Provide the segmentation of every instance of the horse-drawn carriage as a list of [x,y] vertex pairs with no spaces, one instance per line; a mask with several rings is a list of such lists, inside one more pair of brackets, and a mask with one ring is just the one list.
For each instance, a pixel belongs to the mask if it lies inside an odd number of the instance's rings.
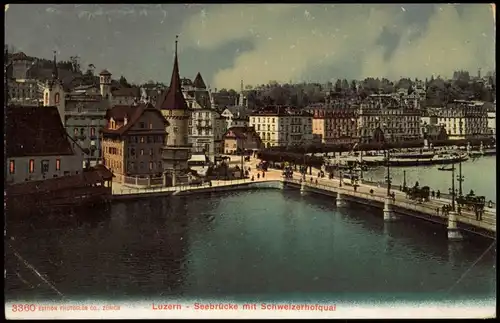
[[424,201],[429,201],[430,192],[430,188],[427,186],[422,187],[416,186],[415,186],[411,188],[407,188],[406,191],[407,197],[413,200]]
[[485,196],[476,196],[473,194],[469,194],[465,196],[461,196],[457,197],[456,201],[459,206],[467,210],[483,210],[485,206],[486,202],[485,200]]

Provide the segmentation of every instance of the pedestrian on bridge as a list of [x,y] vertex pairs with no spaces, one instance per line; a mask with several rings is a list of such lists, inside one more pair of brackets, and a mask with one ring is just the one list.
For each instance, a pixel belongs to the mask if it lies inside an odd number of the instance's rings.
[[431,197],[434,198],[435,196],[435,192],[433,189],[431,192]]
[[262,175],[262,177],[265,178],[265,172],[263,170]]
[[436,198],[439,199],[440,199],[440,194],[441,194],[439,189],[436,193]]
[[257,173],[257,179],[260,179],[260,173]]
[[439,212],[440,208],[438,206],[436,209],[437,216],[439,216]]

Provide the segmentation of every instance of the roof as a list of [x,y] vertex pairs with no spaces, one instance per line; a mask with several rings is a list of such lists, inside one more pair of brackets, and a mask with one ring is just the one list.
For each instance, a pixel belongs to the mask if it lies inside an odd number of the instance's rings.
[[206,86],[204,81],[200,73],[198,72],[193,83],[193,86],[196,88],[202,89],[206,89]]
[[157,104],[157,108],[161,110],[189,110],[189,109],[182,92],[179,71],[177,53],[177,49],[175,53],[174,64],[169,89],[159,96]]
[[124,87],[117,90],[112,91],[112,96],[115,97],[123,96],[128,97],[132,97],[137,98],[141,96],[140,90],[141,89],[137,87],[133,87],[127,88]]
[[101,164],[99,164],[89,169],[92,171],[93,171],[97,172],[102,179],[106,180],[110,180],[114,177],[115,177],[111,171],[103,165]]
[[28,182],[10,185],[6,188],[9,195],[15,195],[34,194],[58,190],[68,189],[85,186],[89,184],[94,184],[105,180],[109,180],[110,178],[108,173],[112,173],[108,170],[104,171],[101,169],[90,169],[92,170],[85,171],[77,175],[65,176],[37,181],[30,181]]
[[11,59],[15,61],[18,60],[25,60],[32,61],[35,59],[32,57],[27,56],[24,52],[18,52],[13,54],[12,53]]
[[255,129],[254,127],[230,127],[224,135],[224,137],[232,138],[233,136],[230,136],[230,134],[234,134],[234,138],[235,137],[241,139],[246,139],[246,136],[250,134],[256,134]]
[[127,124],[117,129],[102,129],[103,133],[123,135],[135,124],[146,111],[152,111],[158,115],[164,122],[166,127],[168,126],[168,122],[163,116],[159,110],[149,103],[145,104],[144,103],[137,106],[127,106],[121,105],[115,106],[111,109],[106,112],[106,120],[112,118],[116,120],[124,120],[125,116],[128,119]]
[[40,156],[69,155],[73,155],[74,151],[72,149],[65,129],[61,121],[59,113],[55,106],[49,107],[37,107],[9,106],[6,110],[6,117],[8,118],[6,124],[6,134],[8,143],[6,149],[7,158],[17,157]]
[[107,70],[105,69],[101,71],[99,75],[109,75],[107,76],[113,75]]

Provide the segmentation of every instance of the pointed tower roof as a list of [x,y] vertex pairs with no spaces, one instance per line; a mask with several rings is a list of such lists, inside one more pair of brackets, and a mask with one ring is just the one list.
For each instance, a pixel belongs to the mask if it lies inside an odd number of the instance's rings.
[[169,88],[159,97],[158,103],[157,107],[161,110],[189,110],[188,106],[183,95],[181,87],[181,82],[179,72],[178,62],[177,51],[178,36],[176,36],[175,47],[175,51],[174,64],[172,72],[171,80]]
[[207,88],[205,83],[200,73],[198,72],[193,83],[193,86],[196,88],[201,89],[205,89]]
[[58,73],[56,57],[56,51],[54,51],[53,67],[52,72],[52,78],[53,80],[57,80],[58,78]]

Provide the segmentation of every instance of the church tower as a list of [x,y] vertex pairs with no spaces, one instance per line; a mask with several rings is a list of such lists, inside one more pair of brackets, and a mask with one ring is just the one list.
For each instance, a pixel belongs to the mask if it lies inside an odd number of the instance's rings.
[[112,74],[108,71],[105,69],[99,74],[100,92],[103,99],[111,99],[111,78]]
[[247,98],[244,94],[244,87],[243,80],[241,80],[240,91],[239,97],[239,101],[238,105],[241,106],[246,107],[247,102]]
[[65,125],[65,93],[62,84],[63,83],[59,80],[57,67],[56,54],[54,50],[54,55],[52,73],[52,77],[47,82],[43,92],[43,106],[56,106],[59,112],[60,117],[63,125]]
[[163,151],[164,186],[176,186],[187,182],[188,178],[188,165],[187,161],[191,158],[191,146],[188,142],[189,128],[188,126],[191,112],[186,102],[182,92],[177,53],[178,36],[176,36],[175,49],[174,64],[169,88],[158,99],[157,107],[168,122],[166,130],[167,134],[167,141]]

